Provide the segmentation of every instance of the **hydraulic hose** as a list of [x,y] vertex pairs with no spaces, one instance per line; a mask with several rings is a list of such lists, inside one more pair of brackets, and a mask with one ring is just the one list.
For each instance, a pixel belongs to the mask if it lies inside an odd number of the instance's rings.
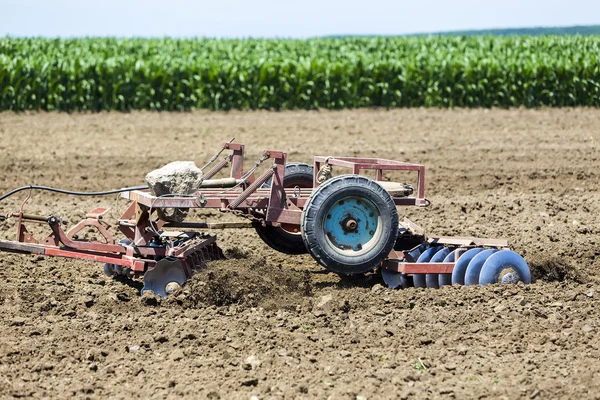
[[136,190],[141,190],[148,189],[148,185],[125,188],[111,190],[107,191],[89,192],[77,191],[73,191],[67,190],[44,186],[34,185],[30,185],[28,186],[24,186],[13,190],[1,196],[0,197],[0,201],[1,201],[21,191],[33,189],[54,192],[68,195],[83,196],[95,196],[108,195],[125,192]]

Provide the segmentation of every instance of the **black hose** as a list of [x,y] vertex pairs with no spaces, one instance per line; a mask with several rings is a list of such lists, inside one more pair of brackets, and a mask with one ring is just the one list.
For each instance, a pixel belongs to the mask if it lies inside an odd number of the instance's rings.
[[10,196],[24,190],[34,189],[54,192],[63,194],[79,196],[94,196],[107,195],[131,191],[136,190],[141,190],[148,189],[148,186],[141,186],[125,188],[118,189],[106,191],[92,192],[88,192],[72,191],[66,190],[43,186],[34,185],[30,185],[15,189],[1,196],[0,197],[0,201],[1,201]]

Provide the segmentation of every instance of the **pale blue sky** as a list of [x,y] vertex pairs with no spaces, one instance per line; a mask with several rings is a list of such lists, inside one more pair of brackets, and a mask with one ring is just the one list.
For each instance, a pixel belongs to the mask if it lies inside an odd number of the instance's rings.
[[405,1],[401,0],[339,1],[314,0],[292,1],[252,0],[210,1],[156,0],[0,0],[0,35],[23,36],[165,36],[186,37],[192,36],[223,37],[306,37],[337,34],[380,34],[385,35],[471,29],[600,24],[600,0],[496,0],[491,2],[484,0],[451,0]]

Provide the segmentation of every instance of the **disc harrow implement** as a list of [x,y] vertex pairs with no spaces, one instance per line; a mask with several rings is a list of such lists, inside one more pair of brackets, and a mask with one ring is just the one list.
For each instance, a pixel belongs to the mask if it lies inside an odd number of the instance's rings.
[[[24,210],[29,195],[17,213],[0,214],[0,219],[15,218],[17,230],[16,240],[0,240],[0,251],[72,258],[103,263],[106,276],[143,277],[142,291],[164,297],[176,290],[209,262],[224,258],[223,253],[216,243],[216,236],[198,230],[217,228],[254,228],[265,243],[277,251],[289,254],[309,253],[318,264],[331,272],[344,275],[364,274],[379,269],[386,284],[393,288],[437,288],[449,285],[484,285],[496,283],[530,283],[531,279],[527,264],[523,258],[509,249],[506,240],[492,239],[437,237],[426,239],[423,230],[411,221],[399,221],[400,209],[407,206],[428,207],[430,203],[424,194],[425,170],[424,165],[377,158],[315,156],[312,164],[287,162],[287,153],[266,149],[251,169],[244,171],[244,145],[232,141],[228,142],[200,169],[192,162],[174,162],[147,175],[147,185],[101,192],[77,192],[40,186],[22,187],[0,197],[0,201],[23,190],[49,190],[64,194],[84,196],[118,193],[129,202],[127,209],[116,221],[106,222],[109,208],[98,208],[67,230],[59,217],[26,214]],[[186,221],[191,208],[216,210],[246,219],[247,223]],[[50,233],[36,238],[27,227],[31,224],[46,225]],[[412,184],[389,180],[397,172],[411,175]],[[86,239],[86,232],[96,231],[99,238]],[[177,192],[174,187],[185,188],[186,192]]]
[[[383,280],[389,288],[438,288],[450,285],[485,285],[498,283],[502,284],[531,283],[531,275],[527,262],[517,253],[509,249],[506,241],[499,239],[457,238],[446,237],[442,238],[433,237],[426,242],[404,252],[392,251],[387,259],[382,264],[381,273]],[[416,225],[409,223],[412,228]]]

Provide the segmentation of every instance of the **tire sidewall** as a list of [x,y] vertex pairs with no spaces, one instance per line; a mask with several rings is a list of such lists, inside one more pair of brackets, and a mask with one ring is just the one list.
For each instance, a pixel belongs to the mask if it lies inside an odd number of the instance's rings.
[[[398,216],[395,204],[389,193],[373,180],[357,175],[342,175],[329,180],[320,186],[314,191],[303,210],[301,228],[304,241],[309,252],[321,265],[334,272],[346,274],[355,274],[367,272],[377,267],[389,253],[395,244],[398,228]],[[370,201],[377,209],[380,216],[381,234],[376,244],[367,252],[358,256],[348,256],[336,251],[327,237],[323,225],[330,207],[338,201],[349,196],[360,196]]]

